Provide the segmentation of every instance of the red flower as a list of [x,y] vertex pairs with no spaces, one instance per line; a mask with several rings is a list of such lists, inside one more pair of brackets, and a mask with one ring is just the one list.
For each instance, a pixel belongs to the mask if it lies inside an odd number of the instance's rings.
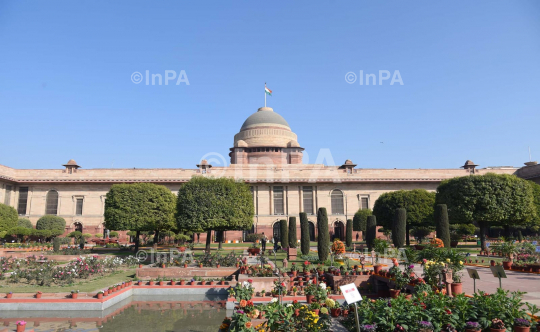
[[310,264],[309,263],[307,260],[304,262],[304,266],[305,264],[306,266]]
[[285,286],[285,283],[283,282],[282,281],[281,286]]
[[294,299],[293,304],[297,304],[298,302],[299,301],[295,300]]
[[447,309],[446,310],[447,315],[448,314],[452,314],[451,310]]
[[253,281],[252,279],[248,279],[248,281],[250,284],[254,282]]

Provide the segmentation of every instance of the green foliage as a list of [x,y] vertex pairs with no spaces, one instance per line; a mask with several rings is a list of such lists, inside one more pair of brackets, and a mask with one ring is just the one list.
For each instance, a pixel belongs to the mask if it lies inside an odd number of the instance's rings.
[[288,233],[289,243],[289,247],[294,248],[298,247],[297,246],[297,241],[296,222],[296,217],[289,217],[289,226]]
[[245,242],[256,242],[257,240],[261,240],[263,238],[263,234],[251,233],[253,234],[250,234],[246,235],[244,243]]
[[371,215],[373,216],[368,216],[366,226],[366,243],[370,251],[373,247],[373,242],[376,238],[377,226],[377,220],[375,215]]
[[0,204],[0,231],[6,231],[12,228],[17,226],[18,220],[18,215],[16,210],[12,207],[4,204]]
[[79,246],[81,250],[84,249],[85,244],[85,240],[84,236],[81,236],[79,240]]
[[423,239],[427,237],[433,231],[431,228],[427,227],[416,227],[411,230],[411,235],[419,239],[419,243],[422,243]]
[[61,234],[65,231],[66,221],[61,217],[53,215],[45,215],[40,218],[36,223],[36,229],[40,230],[61,231],[60,235]]
[[395,211],[399,208],[405,208],[407,212],[407,225],[412,226],[424,226],[432,224],[433,220],[433,208],[435,200],[435,193],[429,192],[423,189],[417,189],[413,190],[401,190],[382,194],[376,201],[374,206],[373,213],[377,218],[378,225],[391,229]]
[[88,239],[92,237],[92,234],[88,233],[85,233],[81,235],[86,239]]
[[135,183],[131,184],[113,184],[107,194],[105,204],[105,227],[110,230],[124,231],[128,230],[137,231],[162,231],[169,230],[174,228],[175,197],[170,190],[163,186],[150,183]]
[[359,209],[355,214],[353,220],[353,229],[354,231],[358,231],[365,232],[366,230],[367,221],[367,217],[373,214],[372,210],[370,209]]
[[397,208],[394,215],[394,220],[392,226],[392,238],[395,248],[400,248],[404,247],[406,234],[406,228],[407,212],[405,208]]
[[436,233],[436,237],[442,240],[445,248],[450,248],[450,236],[449,223],[447,207],[445,204],[439,204],[435,207],[435,211],[434,215],[435,217]]
[[112,238],[117,238],[119,237],[119,233],[115,231],[111,231],[109,234],[109,237]]
[[32,229],[33,227],[33,226],[30,220],[26,218],[18,218],[18,222],[17,225],[18,227],[22,227]]
[[301,212],[300,215],[301,237],[301,251],[303,255],[308,255],[310,250],[310,242],[309,227],[309,223],[306,212]]
[[71,238],[75,238],[75,242],[76,241],[82,237],[82,232],[78,231],[74,231],[70,233],[67,236]]
[[326,208],[322,207],[318,209],[317,216],[317,222],[318,240],[317,245],[319,260],[323,262],[327,260],[329,253],[329,245],[330,239],[329,241],[328,219],[327,212]]
[[513,175],[505,175],[488,173],[484,175],[467,176],[454,178],[442,182],[437,189],[436,204],[447,204],[449,217],[453,222],[471,224],[476,221],[480,227],[480,236],[483,250],[487,249],[485,242],[485,232],[491,223],[506,225],[524,224],[533,220],[536,215],[532,186],[530,181],[524,180]]
[[55,253],[59,252],[62,241],[60,237],[55,237],[53,241],[53,250]]
[[285,219],[279,221],[280,223],[280,232],[281,240],[280,238],[282,248],[284,249],[289,247],[289,242],[288,229],[287,220]]
[[353,220],[349,219],[346,222],[346,244],[345,242],[346,247],[352,247],[353,235],[352,237],[353,229]]
[[227,178],[209,178],[198,176],[192,178],[189,182],[183,185],[178,192],[177,207],[177,225],[179,229],[200,232],[211,230],[237,230],[250,229],[253,224],[254,208],[252,195],[248,185],[243,182],[237,182],[233,179]]
[[476,228],[474,225],[475,224],[453,224],[452,223],[451,228],[454,228],[457,233],[462,236],[471,236],[475,234]]

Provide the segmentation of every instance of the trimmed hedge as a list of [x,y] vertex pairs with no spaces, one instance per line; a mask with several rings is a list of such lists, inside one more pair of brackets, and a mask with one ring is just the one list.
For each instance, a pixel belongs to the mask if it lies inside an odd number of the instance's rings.
[[296,222],[296,217],[289,217],[289,227],[288,231],[289,245],[290,248],[296,248],[297,246],[297,241]]
[[301,212],[300,215],[301,238],[301,251],[303,255],[308,255],[310,250],[310,240],[309,227],[309,223],[306,212]]
[[395,248],[400,248],[404,247],[406,235],[406,224],[407,212],[405,208],[398,208],[395,212],[392,227],[392,240]]
[[46,215],[37,220],[36,229],[41,230],[62,231],[62,233],[64,232],[66,224],[66,222],[64,218],[53,215]]
[[447,207],[445,203],[436,205],[434,214],[436,227],[436,236],[443,241],[445,248],[450,248],[450,238],[449,221]]
[[376,217],[373,215],[367,217],[366,230],[366,243],[370,251],[371,250],[373,249],[373,243],[376,237],[377,226]]
[[352,241],[353,235],[352,237],[353,229],[353,220],[349,219],[346,222],[346,247],[352,247]]
[[288,229],[287,220],[283,219],[285,220],[280,220],[281,243],[282,249],[285,249],[289,247]]
[[12,228],[17,227],[18,219],[18,215],[16,210],[12,207],[4,204],[0,204],[0,231],[7,231]]
[[31,229],[33,228],[33,226],[30,220],[26,218],[18,218],[18,222],[17,226],[26,228]]
[[329,245],[330,241],[329,240],[328,219],[327,212],[326,208],[322,207],[318,209],[317,216],[317,220],[318,240],[317,244],[319,261],[322,262],[326,261],[328,259],[329,251]]
[[368,216],[372,215],[372,210],[370,209],[359,209],[355,214],[353,218],[353,230],[356,231],[366,232],[367,218]]

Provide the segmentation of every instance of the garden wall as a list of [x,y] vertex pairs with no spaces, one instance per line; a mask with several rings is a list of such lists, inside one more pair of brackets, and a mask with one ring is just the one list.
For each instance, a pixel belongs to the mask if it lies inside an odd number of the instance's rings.
[[[277,277],[250,277],[245,274],[240,274],[238,278],[238,282],[248,281],[248,279],[251,279],[255,292],[259,292],[264,289],[267,293],[268,292],[272,291],[274,287],[274,281],[280,279]],[[286,277],[281,277],[281,282],[285,282],[287,291],[290,289],[290,278]]]
[[354,283],[358,287],[362,289],[367,289],[369,288],[367,284],[369,283],[373,284],[373,279],[371,275],[352,275],[344,276],[346,275],[336,276],[328,273],[324,275],[326,279],[328,286],[332,287],[333,290],[335,290],[339,287],[348,284]]
[[138,268],[136,271],[136,276],[141,279],[148,278],[189,278],[197,276],[204,277],[211,277],[218,278],[231,276],[237,272],[239,268],[233,267],[207,268],[191,267],[184,268],[182,267],[169,267],[167,268]]

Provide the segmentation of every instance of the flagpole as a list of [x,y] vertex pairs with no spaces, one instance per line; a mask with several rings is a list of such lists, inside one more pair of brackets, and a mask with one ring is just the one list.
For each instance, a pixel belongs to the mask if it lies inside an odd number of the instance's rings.
[[265,97],[265,108],[266,106],[266,100],[267,96],[265,95],[267,95],[266,90],[266,82],[265,84],[265,89],[264,93]]

